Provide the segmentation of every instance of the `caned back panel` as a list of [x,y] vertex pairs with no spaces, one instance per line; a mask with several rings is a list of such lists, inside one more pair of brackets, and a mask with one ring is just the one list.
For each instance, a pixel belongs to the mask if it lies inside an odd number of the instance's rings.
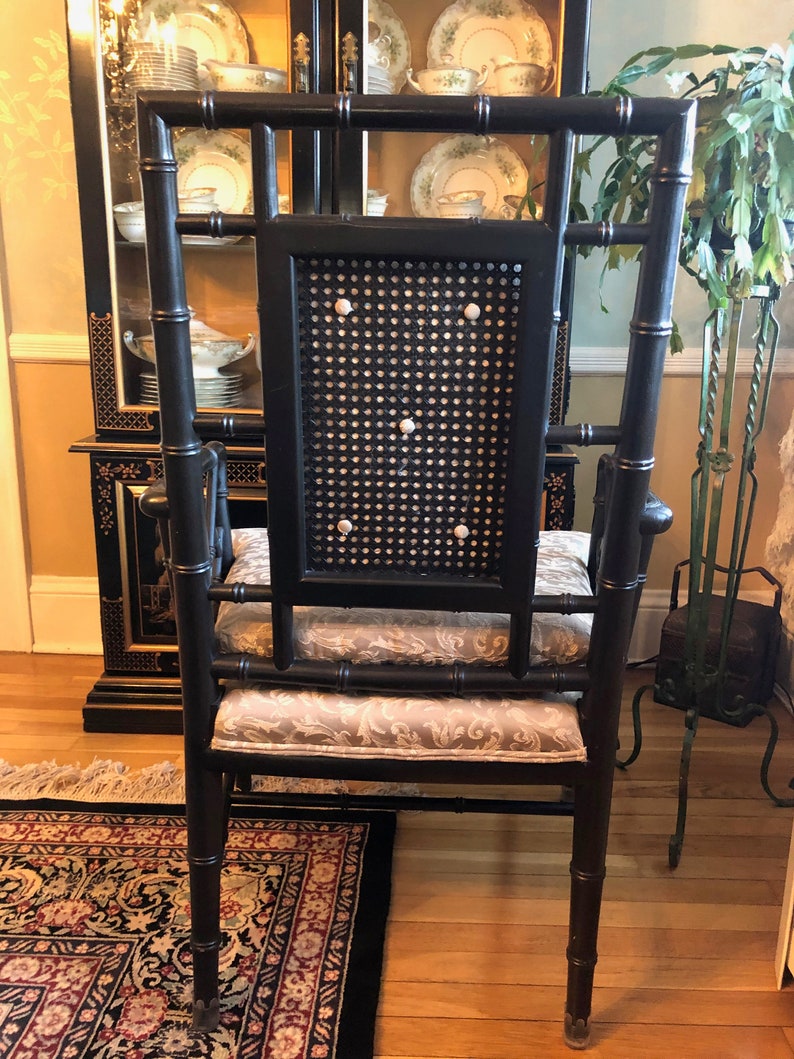
[[515,366],[514,355],[522,269],[521,263],[411,258],[357,254],[298,257],[295,262],[303,433],[304,489],[307,569],[318,573],[435,573],[498,579],[502,554],[504,501]]

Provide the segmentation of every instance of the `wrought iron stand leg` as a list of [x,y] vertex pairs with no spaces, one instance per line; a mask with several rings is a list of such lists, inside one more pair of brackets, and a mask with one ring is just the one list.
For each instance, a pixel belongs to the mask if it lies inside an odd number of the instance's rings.
[[624,760],[616,759],[615,765],[621,769],[627,769],[637,758],[641,750],[642,744],[642,735],[640,711],[640,700],[645,692],[652,689],[655,685],[644,685],[637,690],[632,702],[632,714],[634,737],[634,742],[632,750],[628,757]]
[[692,748],[697,730],[699,715],[699,709],[690,707],[686,712],[684,741],[682,747],[679,776],[679,797],[676,830],[669,840],[669,866],[673,868],[677,867],[680,860],[683,845],[687,811],[688,787],[688,777]]
[[[767,746],[761,763],[760,776],[761,784],[766,794],[776,806],[789,808],[794,806],[794,798],[780,798],[774,794],[769,785],[768,778],[768,772],[779,734],[778,722],[767,706],[759,707],[758,712],[766,717],[770,724],[770,734]],[[794,789],[794,778],[789,783],[790,788]]]

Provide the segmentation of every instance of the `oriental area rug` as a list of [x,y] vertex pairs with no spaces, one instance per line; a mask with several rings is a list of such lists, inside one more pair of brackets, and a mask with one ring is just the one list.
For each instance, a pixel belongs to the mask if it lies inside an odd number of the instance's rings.
[[221,1023],[211,1035],[193,1035],[190,1026],[189,904],[183,820],[173,805],[106,805],[48,800],[25,804],[0,801],[0,1057],[19,1059],[193,1059],[362,1059],[371,1056],[389,897],[394,816],[267,810],[266,815],[237,810],[230,824],[222,898]]

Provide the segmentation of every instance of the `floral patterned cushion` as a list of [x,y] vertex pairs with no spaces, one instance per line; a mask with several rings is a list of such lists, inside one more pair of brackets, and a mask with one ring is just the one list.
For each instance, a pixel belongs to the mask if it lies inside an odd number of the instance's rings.
[[[532,762],[583,761],[586,757],[573,695],[548,695],[531,698],[507,697],[394,696],[232,685],[226,691],[216,720],[212,747],[223,750],[378,759],[399,757],[434,760],[474,758],[489,761]],[[428,663],[505,659],[510,623],[505,615],[312,607],[295,609],[296,654],[305,658]],[[536,592],[543,594],[591,592],[586,568],[589,543],[588,534],[550,531],[541,535]],[[533,624],[531,656],[532,662],[570,662],[583,659],[588,649],[591,616],[537,615]],[[222,604],[218,614],[217,629],[221,650],[269,655],[272,650],[269,604]],[[227,580],[266,583],[270,580],[267,534],[261,530],[234,531],[235,560]]]
[[575,706],[563,696],[547,696],[530,699],[506,698],[401,697],[364,694],[354,695],[294,689],[233,687],[225,694],[216,721],[212,748],[223,750],[378,759],[396,757],[434,761],[449,759],[537,763],[587,760]]
[[[295,607],[294,632],[297,657],[358,662],[398,661],[429,664],[482,661],[497,663],[506,658],[509,633],[509,617],[501,614],[430,612],[402,610]],[[587,567],[590,534],[571,531],[543,531],[540,536],[536,583],[536,594],[591,594]],[[529,664],[564,664],[585,660],[593,617],[587,614],[566,615],[548,614],[534,616]],[[269,657],[273,652],[269,604],[223,604],[219,609],[216,630],[220,651],[243,652]],[[235,560],[226,581],[270,582],[269,548],[266,531],[261,529],[233,530]]]

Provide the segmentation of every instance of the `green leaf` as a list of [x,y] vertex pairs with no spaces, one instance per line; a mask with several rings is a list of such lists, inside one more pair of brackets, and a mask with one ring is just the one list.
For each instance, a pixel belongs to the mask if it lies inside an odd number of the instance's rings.
[[711,54],[713,53],[713,49],[707,46],[694,44],[680,47],[676,49],[676,57],[680,59],[696,58]]
[[645,75],[645,68],[638,65],[622,68],[620,72],[614,77],[614,84],[621,86],[635,82]]
[[680,331],[676,321],[671,320],[672,328],[669,343],[671,353],[675,354],[683,352],[684,346]]
[[736,265],[741,269],[753,269],[753,254],[748,239],[741,235],[737,235],[734,239],[734,250]]

